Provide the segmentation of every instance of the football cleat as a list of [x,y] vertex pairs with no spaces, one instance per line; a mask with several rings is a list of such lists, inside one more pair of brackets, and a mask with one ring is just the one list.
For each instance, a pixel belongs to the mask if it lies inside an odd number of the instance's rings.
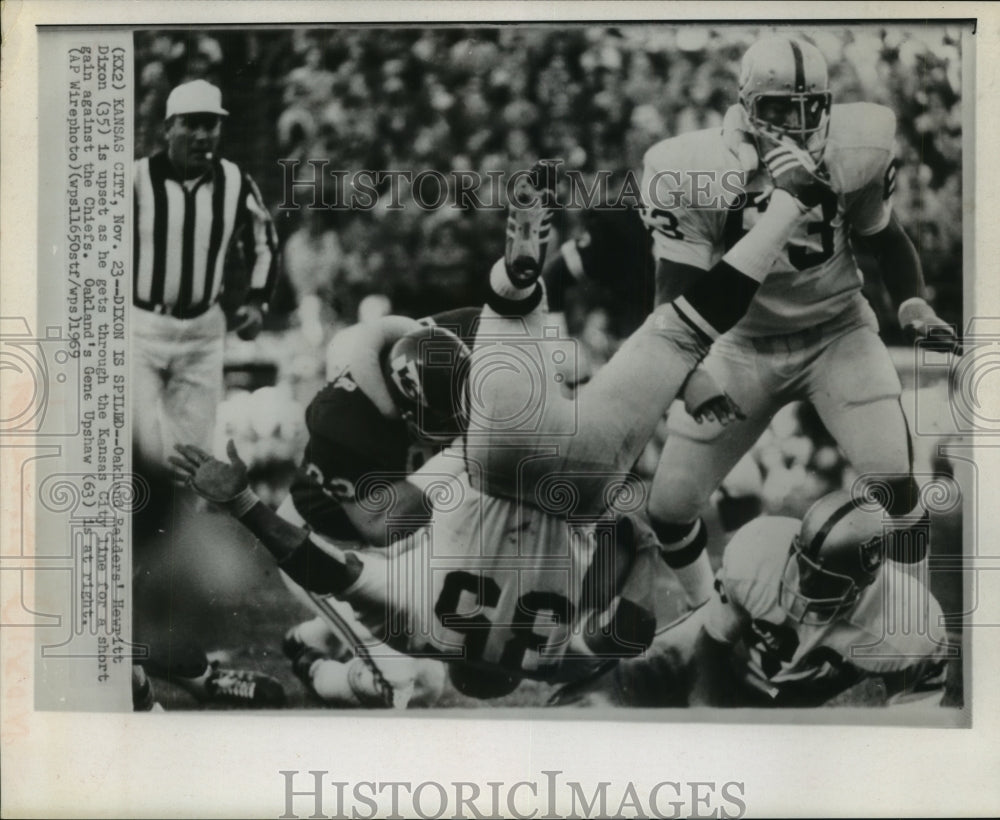
[[249,708],[275,708],[285,705],[285,694],[283,688],[277,680],[267,675],[253,671],[222,668],[214,661],[208,676],[201,685],[185,687],[200,700],[204,702],[222,703]]
[[505,256],[505,264],[508,277],[515,287],[524,289],[534,284],[541,273],[549,237],[552,214],[549,204],[552,193],[547,181],[544,166],[537,165],[529,175],[518,179],[508,210]]

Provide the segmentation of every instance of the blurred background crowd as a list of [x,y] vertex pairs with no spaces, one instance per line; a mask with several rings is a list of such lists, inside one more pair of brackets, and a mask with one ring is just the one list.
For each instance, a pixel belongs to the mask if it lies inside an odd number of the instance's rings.
[[[644,24],[614,26],[506,26],[487,28],[353,28],[137,33],[136,156],[154,151],[161,138],[165,96],[180,81],[202,77],[220,86],[231,115],[224,129],[223,152],[253,175],[273,213],[283,244],[283,271],[266,333],[250,344],[227,338],[228,399],[220,410],[219,437],[233,436],[259,476],[258,492],[276,501],[304,443],[303,408],[323,380],[325,345],[335,330],[367,316],[390,312],[418,315],[481,302],[484,276],[504,247],[504,211],[451,208],[386,210],[387,188],[374,209],[316,211],[279,207],[284,198],[282,159],[325,159],[335,169],[512,171],[547,156],[583,172],[640,170],[643,153],[660,138],[718,124],[736,97],[740,55],[763,29]],[[888,105],[898,117],[896,211],[920,251],[932,301],[942,318],[960,324],[962,307],[961,141],[962,137],[960,31],[941,25],[801,29],[827,56],[835,102],[868,101]],[[804,481],[842,484],[847,467],[809,408],[795,407],[777,420],[744,469],[745,480],[771,487],[768,508],[786,509]],[[579,339],[587,366],[600,366],[636,320],[619,314],[640,297],[626,292],[611,300],[597,287],[566,303],[568,327]],[[900,342],[893,309],[879,281],[868,276],[867,290],[888,342]],[[603,229],[601,222],[577,210],[560,213],[557,243]]]

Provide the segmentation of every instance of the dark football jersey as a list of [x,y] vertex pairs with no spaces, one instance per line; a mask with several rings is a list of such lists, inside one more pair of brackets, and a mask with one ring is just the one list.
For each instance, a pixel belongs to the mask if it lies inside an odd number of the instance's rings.
[[[342,503],[358,501],[372,505],[373,511],[378,510],[376,499],[384,496],[385,482],[402,480],[417,470],[443,446],[414,439],[404,420],[385,417],[355,381],[348,369],[318,392],[306,409],[306,423],[309,436],[302,463],[290,490],[295,508],[312,530],[337,541],[362,541],[361,536],[344,511]],[[471,346],[480,313],[480,308],[463,308],[434,315],[419,321],[450,329]]]

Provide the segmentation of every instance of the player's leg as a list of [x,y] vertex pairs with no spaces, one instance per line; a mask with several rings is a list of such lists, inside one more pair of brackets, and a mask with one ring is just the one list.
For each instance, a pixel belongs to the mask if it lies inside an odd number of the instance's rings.
[[560,366],[568,355],[569,342],[547,333],[543,286],[538,281],[546,251],[551,213],[544,200],[547,195],[525,177],[518,182],[509,207],[505,256],[494,264],[489,273],[489,293],[482,311],[471,358],[466,393],[467,424],[465,454],[475,488],[498,495],[519,495],[523,478],[519,473],[521,466],[539,452],[554,452],[554,442],[573,425],[573,409],[557,382]]
[[671,408],[668,424],[668,434],[652,484],[648,509],[652,525],[661,542],[664,559],[679,581],[691,606],[697,606],[707,600],[712,590],[713,572],[705,549],[707,534],[700,515],[711,494],[762,434],[778,406],[782,382],[767,365],[769,360],[757,353],[749,342],[739,343],[724,338],[715,345],[702,365],[744,412],[746,419],[725,425],[714,421],[696,422],[679,403]]
[[409,681],[406,687],[394,686],[392,699],[388,701],[373,670],[359,656],[345,662],[307,654],[300,657],[296,664],[296,671],[312,690],[330,706],[345,708],[360,707],[429,707],[435,704],[443,691],[447,674],[446,667],[442,662],[424,658],[414,658],[401,655],[393,659],[383,659],[383,665],[399,667],[389,673],[393,678]]
[[808,376],[809,397],[821,418],[864,483],[889,514],[905,525],[893,537],[888,547],[890,558],[905,563],[917,563],[925,557],[927,548],[925,519],[926,512],[920,503],[919,490],[912,472],[912,443],[908,423],[900,401],[901,387],[898,375],[886,348],[876,333],[869,326],[856,326],[827,345],[810,366]]

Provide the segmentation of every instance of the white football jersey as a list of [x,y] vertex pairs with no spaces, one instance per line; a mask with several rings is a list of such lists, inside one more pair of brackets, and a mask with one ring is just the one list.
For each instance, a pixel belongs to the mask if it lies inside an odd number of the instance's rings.
[[476,493],[465,474],[458,478],[448,501],[440,502],[432,524],[394,549],[357,552],[365,567],[356,584],[339,597],[350,602],[367,628],[391,645],[412,654],[428,653],[443,660],[462,660],[482,668],[495,668],[513,676],[557,680],[574,678],[599,660],[580,635],[592,616],[607,612],[617,597],[616,585],[623,582],[629,566],[622,566],[613,523],[571,522],[514,501]]
[[863,591],[855,606],[826,625],[799,623],[781,606],[780,587],[792,540],[800,530],[800,521],[783,517],[761,517],[740,528],[727,546],[716,582],[716,593],[709,601],[705,624],[706,632],[717,641],[733,644],[742,638],[748,652],[748,674],[761,690],[776,693],[786,684],[822,680],[834,676],[845,663],[872,674],[897,672],[924,661],[944,657],[947,640],[941,624],[941,608],[925,584],[891,562],[884,564],[879,578]]
[[[850,231],[866,237],[884,229],[889,222],[894,181],[895,114],[886,107],[868,103],[833,105],[824,163],[830,176],[831,195],[799,224],[761,286],[745,317],[733,328],[736,333],[757,336],[794,332],[833,318],[861,297],[862,279],[848,242]],[[685,134],[656,143],[645,155],[642,194],[644,198],[643,218],[653,235],[655,257],[708,270],[757,222],[767,205],[774,185],[762,165],[747,178],[720,127]]]

